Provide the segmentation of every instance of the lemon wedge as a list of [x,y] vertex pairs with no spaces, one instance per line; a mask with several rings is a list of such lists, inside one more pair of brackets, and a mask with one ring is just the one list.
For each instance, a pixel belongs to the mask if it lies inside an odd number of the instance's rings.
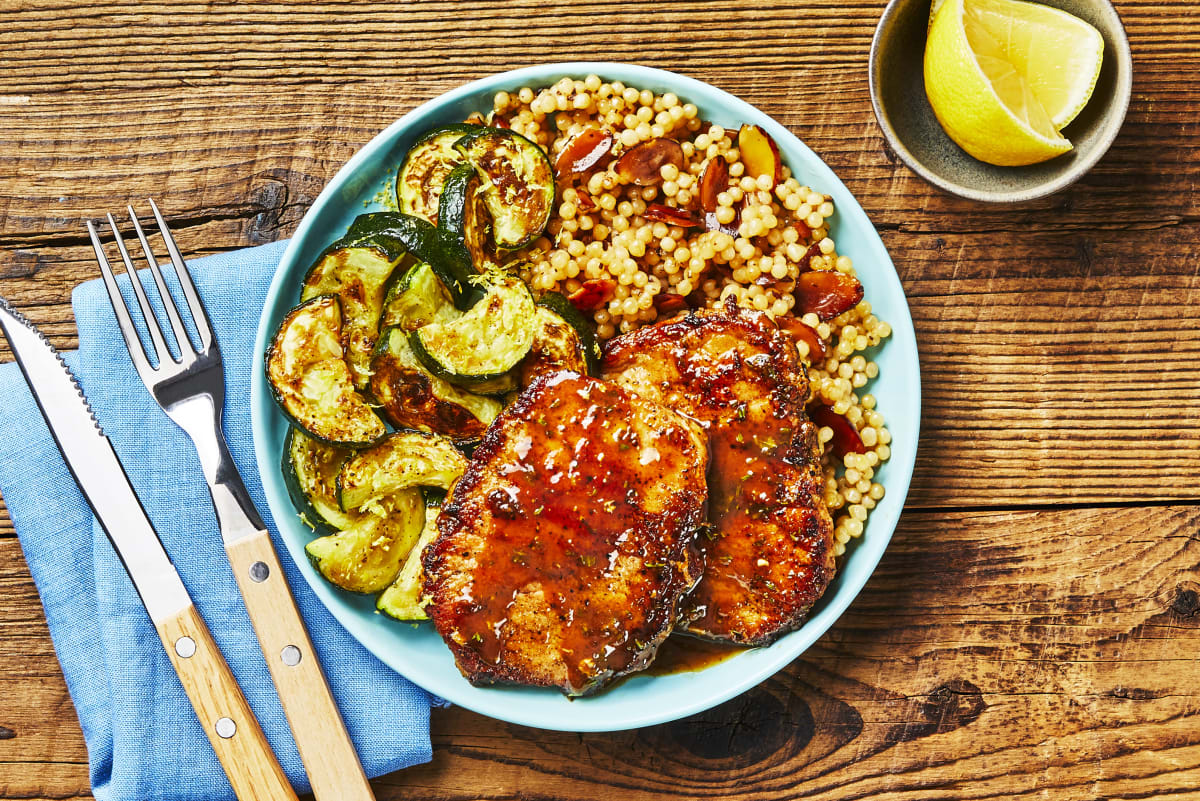
[[1058,132],[1084,108],[1095,87],[1102,62],[1103,38],[1092,26],[1065,12],[1020,0],[941,0],[929,31],[924,64],[926,92],[938,120],[952,139],[971,155],[988,163],[1005,166],[1033,164],[1053,158],[1072,149],[1071,143]]

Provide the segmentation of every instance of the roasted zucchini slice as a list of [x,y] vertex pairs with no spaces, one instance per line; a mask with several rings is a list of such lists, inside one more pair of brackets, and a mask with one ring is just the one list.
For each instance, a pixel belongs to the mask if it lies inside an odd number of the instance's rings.
[[488,263],[495,261],[489,246],[490,226],[491,222],[478,171],[470,164],[462,164],[454,168],[447,177],[440,201],[438,227],[456,240],[463,243],[477,272],[484,272]]
[[517,371],[513,370],[491,379],[470,384],[469,388],[475,394],[495,397],[504,396],[518,388],[519,383]]
[[352,452],[326,445],[313,439],[294,427],[289,427],[284,443],[282,461],[282,473],[290,496],[302,518],[312,529],[326,533],[351,527],[356,521],[356,517],[342,510],[338,501],[337,481],[341,468]]
[[396,494],[379,504],[379,509],[364,513],[354,525],[340,532],[313,540],[306,547],[306,554],[320,573],[335,586],[356,593],[377,593],[393,582],[424,528],[425,508],[420,490],[408,489]]
[[398,620],[407,621],[419,621],[429,619],[425,609],[423,552],[438,536],[437,520],[441,509],[427,506],[424,528],[416,544],[411,551],[394,582],[377,597],[376,607],[378,611]]
[[439,214],[439,199],[448,174],[458,165],[464,163],[464,156],[453,147],[463,136],[478,130],[480,126],[465,124],[457,124],[438,128],[422,136],[408,152],[397,174],[397,193],[398,207],[401,212],[419,217],[431,223],[437,221]]
[[466,392],[430,373],[420,362],[411,349],[407,333],[399,326],[384,331],[372,362],[371,393],[380,404],[382,413],[396,428],[408,428],[443,434],[461,443],[479,439],[501,410],[501,404],[494,399]]
[[310,436],[326,444],[351,448],[367,447],[381,439],[387,432],[385,425],[362,396],[356,392],[343,350],[341,301],[337,295],[322,295],[301,304],[286,315],[278,327],[266,354],[266,372],[274,399],[291,422]]
[[358,509],[376,500],[386,498],[404,489],[429,486],[449,490],[467,468],[467,459],[457,450],[449,439],[435,434],[413,431],[401,431],[392,434],[376,445],[356,453],[344,463],[336,480],[339,504],[344,511]]
[[458,316],[448,292],[429,264],[422,262],[411,267],[400,280],[392,285],[385,303],[380,322],[381,328],[398,326],[407,331],[412,331],[424,325],[441,320],[453,319]]
[[336,294],[341,300],[342,316],[342,343],[356,389],[366,388],[370,360],[379,334],[379,324],[388,282],[404,254],[382,247],[366,245],[345,247],[335,245],[324,252],[306,275],[301,293],[301,302],[318,296]]
[[468,385],[491,381],[500,377],[519,364],[531,348],[534,336],[532,320],[535,305],[527,287],[519,278],[498,274],[487,283],[485,298],[468,311],[454,320],[432,323],[418,329],[410,335],[412,347],[418,358],[435,374],[453,383]]
[[484,196],[492,221],[493,238],[497,247],[511,250],[525,245],[546,228],[554,206],[555,184],[553,168],[545,151],[535,143],[508,129],[479,128],[457,141],[455,147],[478,171],[482,180]]
[[456,307],[465,311],[482,297],[482,292],[473,285],[470,279],[475,273],[470,256],[461,240],[438,228],[421,218],[394,212],[374,212],[358,216],[347,231],[342,244],[365,243],[409,253],[417,260],[428,263],[449,292]]
[[538,305],[546,307],[555,313],[575,329],[584,353],[589,371],[594,374],[598,369],[601,353],[601,347],[595,335],[593,324],[562,294],[555,292],[545,292],[538,299]]
[[537,305],[533,322],[535,329],[534,338],[531,350],[522,362],[519,370],[521,387],[528,387],[538,375],[566,370],[586,375],[589,371],[584,347],[576,330],[558,314],[545,306]]

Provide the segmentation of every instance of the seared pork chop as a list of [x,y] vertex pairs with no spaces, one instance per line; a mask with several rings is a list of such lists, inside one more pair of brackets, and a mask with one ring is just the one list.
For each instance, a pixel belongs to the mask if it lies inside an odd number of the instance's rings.
[[644,668],[677,623],[684,597],[699,578],[701,567],[696,539],[705,517],[707,444],[701,427],[655,402],[636,399],[622,389],[569,371],[540,376],[493,422],[441,512],[438,538],[424,555],[429,616],[455,656],[459,669],[473,684],[510,683],[555,687],[572,696],[593,692],[616,677]]
[[813,603],[821,596],[835,571],[831,518],[823,500],[823,479],[814,425],[803,410],[809,393],[807,375],[797,361],[795,346],[764,313],[745,310],[730,302],[724,307],[649,326],[615,338],[606,345],[601,375],[645,399],[664,404],[701,423],[708,433],[711,459],[708,482],[711,535],[700,540],[706,557],[703,578],[688,600],[686,631],[695,635],[747,645],[764,645],[799,626]]

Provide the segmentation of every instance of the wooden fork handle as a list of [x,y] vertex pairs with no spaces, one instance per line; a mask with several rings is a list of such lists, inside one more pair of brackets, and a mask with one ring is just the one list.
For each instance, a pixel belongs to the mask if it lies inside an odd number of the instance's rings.
[[157,631],[183,686],[239,801],[296,801],[297,797],[269,745],[259,724],[197,610],[191,604],[174,616],[155,623]]
[[226,544],[226,552],[238,583],[313,790],[313,794],[318,801],[374,801],[374,796],[322,670],[267,532],[261,531]]

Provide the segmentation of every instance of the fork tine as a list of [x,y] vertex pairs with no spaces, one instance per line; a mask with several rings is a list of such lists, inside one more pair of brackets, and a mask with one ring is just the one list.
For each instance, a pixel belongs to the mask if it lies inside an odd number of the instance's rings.
[[166,285],[162,272],[148,242],[142,227],[132,206],[127,206],[127,211],[134,227],[146,260],[150,267],[154,280],[180,350],[181,355],[185,363],[190,361],[189,354],[194,352],[194,348],[187,333],[174,300]]
[[121,233],[116,226],[114,218],[111,214],[107,214],[107,219],[111,228],[119,251],[124,263],[147,329],[155,349],[157,360],[160,366],[168,360],[175,361],[165,342],[159,322],[149,302],[137,270],[125,247]]
[[136,369],[141,373],[151,370],[147,354],[139,337],[125,301],[116,282],[115,276],[105,254],[97,230],[90,219],[86,225],[103,278],[107,293],[128,351]]
[[201,340],[201,351],[207,351],[213,343],[213,335],[210,321],[206,309],[199,297],[185,263],[179,251],[168,226],[152,198],[148,200],[158,224],[160,233],[166,246]]

